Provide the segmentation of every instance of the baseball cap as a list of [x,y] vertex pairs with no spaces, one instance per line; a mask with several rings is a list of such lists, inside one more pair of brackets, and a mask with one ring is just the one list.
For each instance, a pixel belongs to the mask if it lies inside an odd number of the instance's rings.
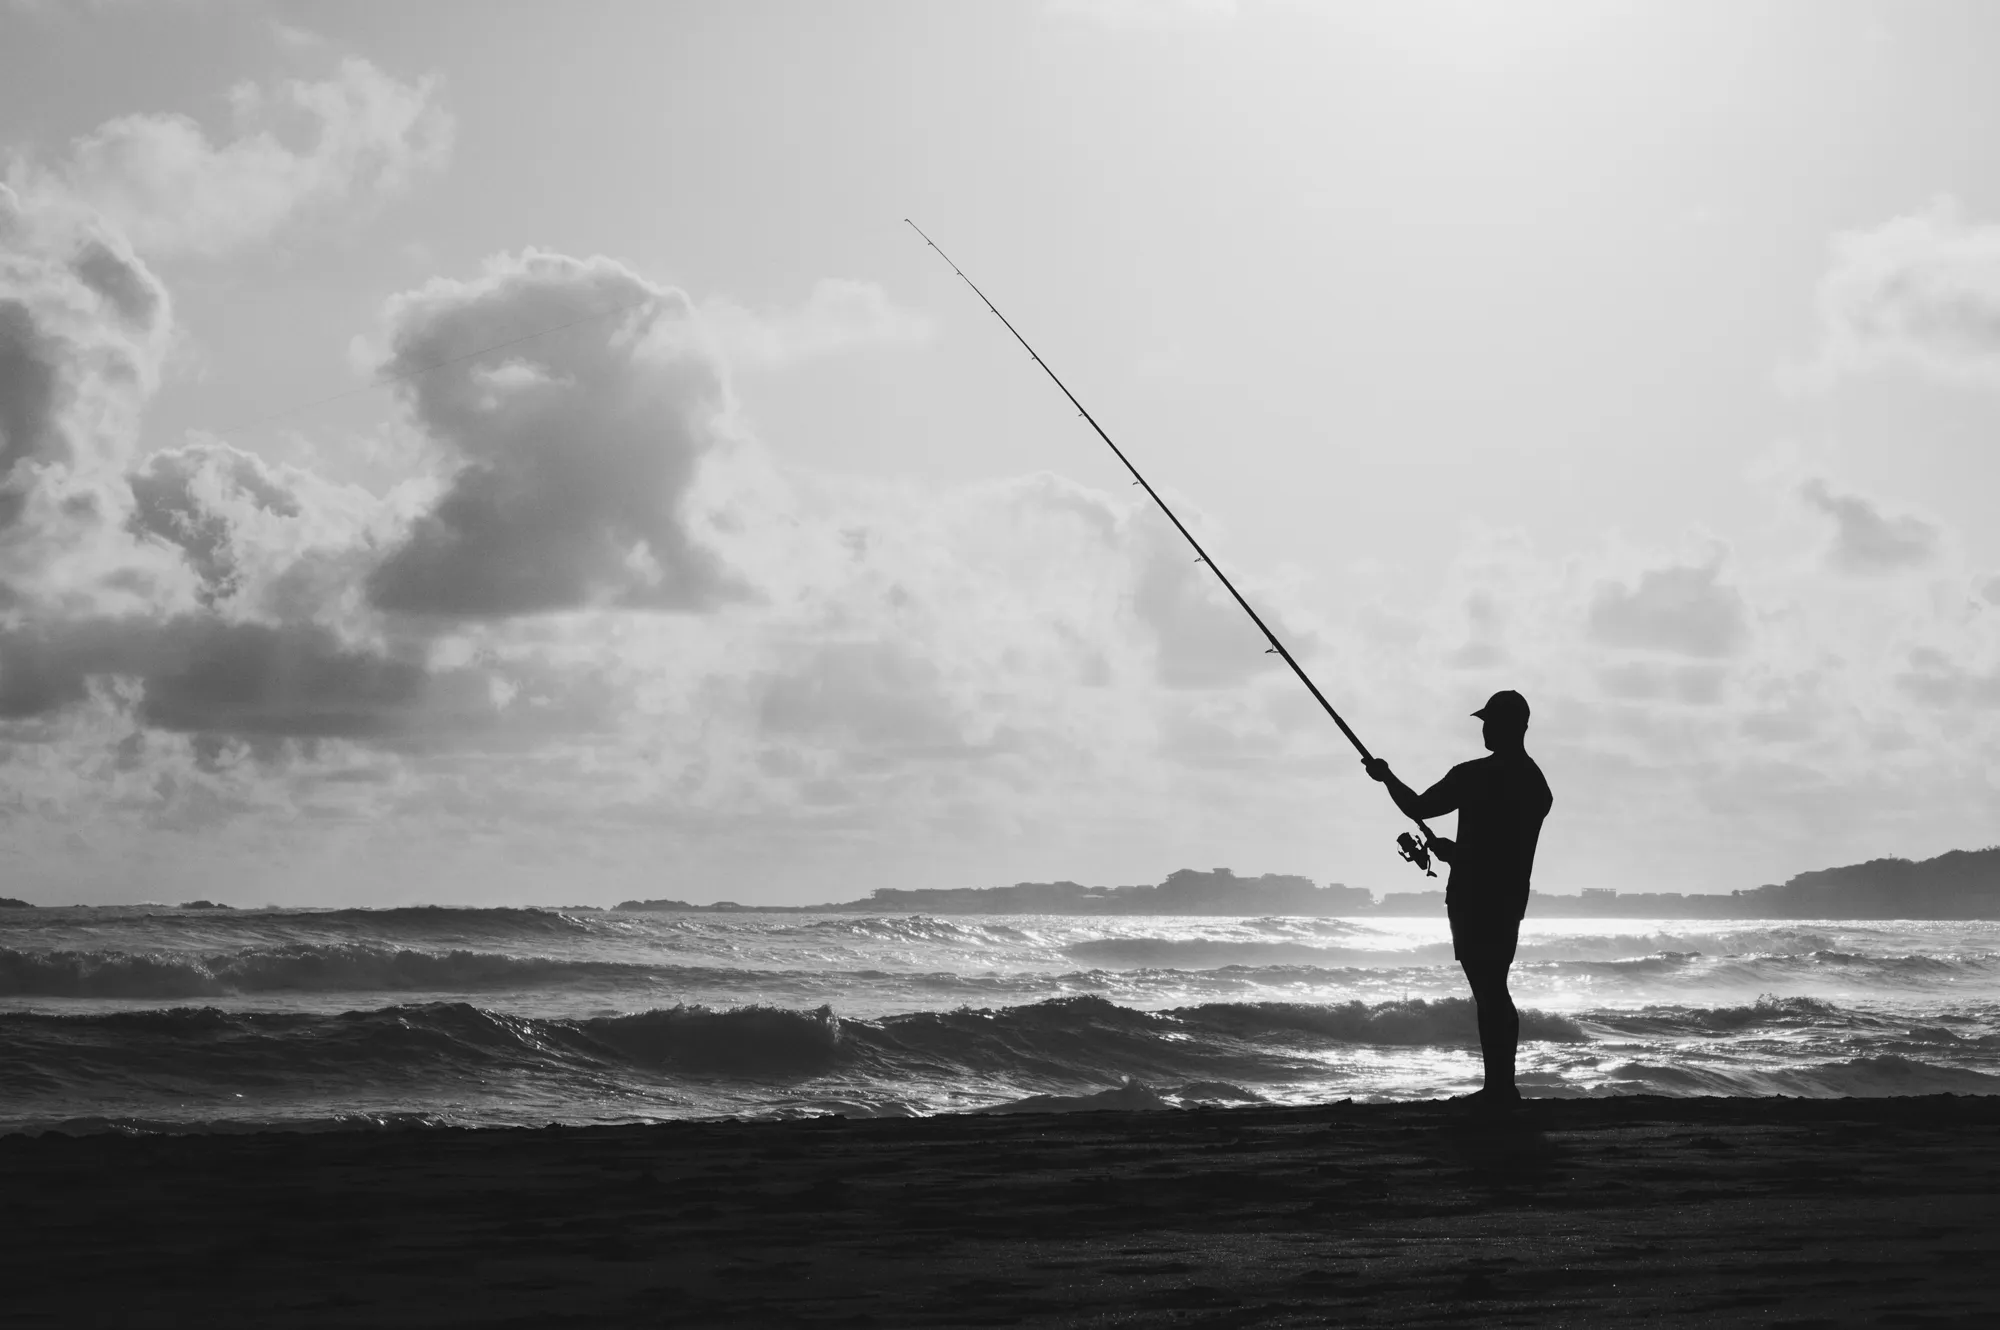
[[1529,719],[1530,709],[1526,699],[1518,692],[1510,689],[1494,692],[1484,706],[1470,714],[1483,719],[1512,720],[1525,725]]

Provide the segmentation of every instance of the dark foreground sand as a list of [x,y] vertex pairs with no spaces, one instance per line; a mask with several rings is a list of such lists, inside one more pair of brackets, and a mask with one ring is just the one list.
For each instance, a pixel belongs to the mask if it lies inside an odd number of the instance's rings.
[[1442,1104],[616,1128],[154,1138],[0,1137],[0,1187],[5,1187],[0,1322],[10,1326],[953,1325],[1143,1326],[1494,1325],[2000,1326],[2000,1097],[1857,1101],[1634,1099],[1542,1102],[1511,1126],[1468,1123]]

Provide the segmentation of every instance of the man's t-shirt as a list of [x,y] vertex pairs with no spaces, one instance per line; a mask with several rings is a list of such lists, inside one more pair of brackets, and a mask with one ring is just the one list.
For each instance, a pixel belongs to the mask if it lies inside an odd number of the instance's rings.
[[1542,824],[1552,806],[1552,793],[1538,765],[1524,753],[1494,754],[1453,767],[1439,782],[1424,793],[1419,802],[1425,818],[1456,810],[1459,814],[1455,850],[1447,886],[1447,907],[1454,911],[1507,914],[1518,920],[1525,912],[1533,863]]

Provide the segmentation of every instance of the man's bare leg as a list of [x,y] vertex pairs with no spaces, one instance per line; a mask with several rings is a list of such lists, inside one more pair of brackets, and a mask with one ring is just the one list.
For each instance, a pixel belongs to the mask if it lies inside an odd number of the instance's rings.
[[1477,1011],[1478,1030],[1483,1058],[1486,1096],[1496,1100],[1513,1100],[1519,1097],[1515,1081],[1515,1066],[1520,1027],[1519,1016],[1507,986],[1508,965],[1461,961],[1461,965],[1471,987]]

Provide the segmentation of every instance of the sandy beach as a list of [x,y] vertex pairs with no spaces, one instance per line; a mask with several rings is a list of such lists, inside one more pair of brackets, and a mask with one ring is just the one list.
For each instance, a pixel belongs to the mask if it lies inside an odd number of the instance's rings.
[[608,1127],[146,1137],[0,1137],[0,1181],[9,1199],[7,1303],[9,1325],[391,1326],[1517,1325],[1994,1325],[2000,1305],[2000,1098],[1936,1097],[1874,1100],[1624,1099],[1538,1102],[1505,1123],[1474,1121],[1440,1103]]

